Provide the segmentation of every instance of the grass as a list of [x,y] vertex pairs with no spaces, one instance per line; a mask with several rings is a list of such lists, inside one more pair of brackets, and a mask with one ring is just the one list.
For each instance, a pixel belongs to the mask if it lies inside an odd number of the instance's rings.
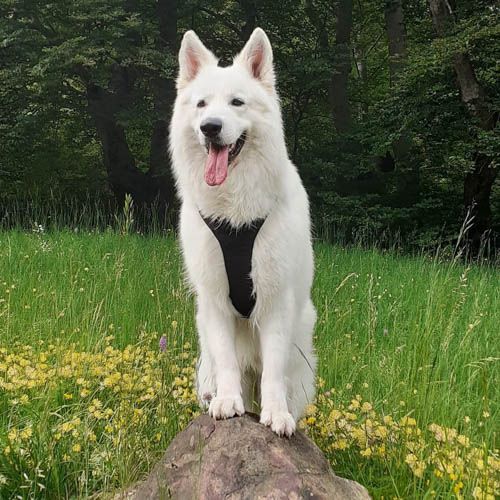
[[[45,231],[37,226],[32,232],[11,230],[0,233],[0,498],[95,498],[125,487],[144,476],[163,453],[169,442],[198,412],[192,385],[196,352],[193,300],[184,291],[177,241],[171,234],[121,235],[112,231]],[[315,340],[319,361],[318,397],[301,423],[321,447],[339,475],[360,481],[375,498],[492,498],[500,492],[499,430],[499,354],[500,296],[498,271],[484,266],[467,266],[437,257],[406,257],[390,252],[316,244],[316,274],[313,298],[319,312]]]

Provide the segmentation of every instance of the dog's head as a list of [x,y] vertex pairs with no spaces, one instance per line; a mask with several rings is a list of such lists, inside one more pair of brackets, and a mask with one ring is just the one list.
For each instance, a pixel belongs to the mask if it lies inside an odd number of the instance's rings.
[[261,135],[266,135],[266,121],[272,121],[270,114],[276,117],[276,106],[279,117],[279,107],[275,92],[272,50],[268,37],[262,29],[256,28],[242,51],[234,59],[232,66],[222,67],[217,66],[217,58],[206,48],[192,30],[185,33],[179,53],[179,73],[177,81],[178,96],[175,113],[181,121],[184,129],[184,140],[190,140],[195,149],[196,156],[203,154],[204,168],[204,179],[209,186],[221,185],[227,177],[229,165],[235,166],[255,145]]

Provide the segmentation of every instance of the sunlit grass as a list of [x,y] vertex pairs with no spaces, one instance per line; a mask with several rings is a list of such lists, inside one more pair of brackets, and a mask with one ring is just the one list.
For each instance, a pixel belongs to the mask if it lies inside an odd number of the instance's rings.
[[[125,488],[145,475],[164,451],[171,439],[198,412],[192,387],[196,350],[193,300],[185,295],[176,239],[167,233],[162,236],[119,235],[111,232],[60,231],[48,234],[41,227],[31,232],[0,232],[0,498],[51,498],[83,497]],[[392,253],[317,245],[314,300],[319,312],[315,343],[319,359],[318,399],[302,424],[324,451],[338,474],[362,482],[375,498],[494,498],[500,487],[498,447],[500,295],[498,271],[429,257],[407,258]]]

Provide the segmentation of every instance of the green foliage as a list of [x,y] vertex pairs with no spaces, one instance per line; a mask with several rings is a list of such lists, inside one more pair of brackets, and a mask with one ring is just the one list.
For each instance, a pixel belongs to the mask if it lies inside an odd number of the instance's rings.
[[[498,164],[498,128],[487,132],[477,127],[460,100],[451,58],[457,50],[467,50],[492,111],[500,109],[499,70],[495,55],[500,44],[498,10],[491,1],[485,0],[471,4],[465,0],[456,1],[456,23],[449,37],[437,40],[425,2],[414,0],[403,2],[408,45],[408,64],[395,81],[390,81],[383,1],[365,0],[353,2],[352,67],[348,83],[349,102],[354,123],[350,135],[338,135],[333,124],[329,91],[334,63],[337,4],[321,0],[307,1],[257,2],[255,20],[245,18],[244,2],[218,0],[206,6],[190,0],[177,5],[177,44],[184,31],[193,28],[226,64],[244,42],[243,28],[247,22],[264,27],[272,41],[287,142],[291,159],[296,163],[310,195],[317,229],[332,231],[348,221],[347,235],[354,228],[369,226],[378,232],[388,229],[402,233],[410,243],[422,244],[422,237],[412,238],[410,234],[432,234],[454,239],[463,219],[463,183],[465,174],[473,168],[476,152],[485,153]],[[80,0],[69,3],[60,0],[44,3],[38,1],[4,0],[0,1],[0,53],[3,61],[0,70],[0,198],[6,203],[18,197],[29,197],[35,192],[44,200],[53,189],[72,197],[84,198],[89,191],[97,198],[111,197],[99,136],[86,98],[90,87],[99,85],[113,100],[113,119],[123,128],[136,168],[145,173],[149,168],[153,122],[168,113],[172,103],[168,95],[160,110],[156,103],[159,81],[176,77],[176,49],[162,40],[156,2]],[[407,162],[398,165],[394,172],[382,173],[375,166],[375,160],[393,152],[395,141],[408,135],[412,150]],[[500,229],[498,183],[492,190],[493,228]],[[418,170],[414,196],[408,197],[408,175]]]

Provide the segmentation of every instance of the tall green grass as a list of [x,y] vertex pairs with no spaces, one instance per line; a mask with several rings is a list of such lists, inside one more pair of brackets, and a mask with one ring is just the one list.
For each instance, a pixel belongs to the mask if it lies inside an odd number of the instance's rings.
[[313,297],[318,308],[317,345],[320,362],[319,371],[327,381],[337,385],[349,383],[360,389],[363,383],[369,383],[368,397],[374,401],[386,399],[397,407],[402,399],[410,405],[417,417],[426,420],[433,418],[447,425],[455,425],[465,415],[478,417],[492,400],[498,401],[498,357],[500,353],[500,289],[498,285],[498,271],[482,267],[463,265],[453,261],[440,261],[439,257],[412,258],[375,250],[345,249],[317,244],[316,249],[317,268]]
[[121,228],[122,219],[127,214],[133,216],[135,230],[140,233],[157,234],[165,232],[167,227],[173,227],[175,219],[175,207],[169,207],[158,199],[148,204],[142,204],[131,207],[126,204],[123,208],[119,207],[114,198],[96,198],[88,192],[86,199],[77,199],[61,193],[53,193],[50,197],[43,197],[31,194],[28,198],[11,200],[0,199],[0,231],[19,230],[26,230],[30,231],[35,227],[41,226],[45,231],[105,231]]
[[[185,291],[177,242],[171,232],[154,233],[148,236],[120,234],[114,231],[62,230],[47,232],[35,226],[31,231],[11,230],[0,233],[0,381],[7,381],[9,367],[24,373],[22,363],[52,363],[57,370],[69,365],[72,375],[56,377],[33,389],[0,390],[0,498],[54,498],[85,497],[125,487],[148,472],[173,437],[196,410],[192,397],[187,394],[193,379],[189,371],[195,352],[194,302]],[[335,404],[347,404],[357,394],[383,414],[414,417],[423,430],[434,423],[464,432],[473,442],[492,451],[498,447],[500,386],[499,367],[500,300],[499,273],[495,269],[432,256],[405,257],[393,252],[317,244],[313,299],[319,312],[314,342],[319,359],[320,393],[335,391]],[[375,497],[425,498],[434,490],[439,498],[454,497],[453,490],[431,475],[428,484],[412,476],[404,461],[371,462],[352,449],[336,456],[328,452],[338,474],[363,482]],[[127,371],[140,379],[141,372],[155,374],[162,384],[150,381],[125,404],[98,373],[88,374],[97,366],[103,370]],[[61,424],[79,416],[82,427],[95,433],[96,441],[82,440],[82,451],[72,451],[71,443],[53,442]],[[114,411],[107,431],[89,410],[93,397]],[[139,346],[136,365],[119,361],[129,345]],[[31,427],[25,441],[12,439],[12,430]],[[78,378],[88,379],[93,393],[82,397]],[[58,354],[41,355],[50,343],[57,347]],[[148,384],[155,389],[154,397],[143,399]],[[132,421],[141,408],[148,421]],[[167,345],[164,354],[157,344],[163,334]],[[22,448],[29,449],[29,459],[23,459]],[[470,496],[475,483],[464,489]],[[120,428],[118,415],[126,415]]]

